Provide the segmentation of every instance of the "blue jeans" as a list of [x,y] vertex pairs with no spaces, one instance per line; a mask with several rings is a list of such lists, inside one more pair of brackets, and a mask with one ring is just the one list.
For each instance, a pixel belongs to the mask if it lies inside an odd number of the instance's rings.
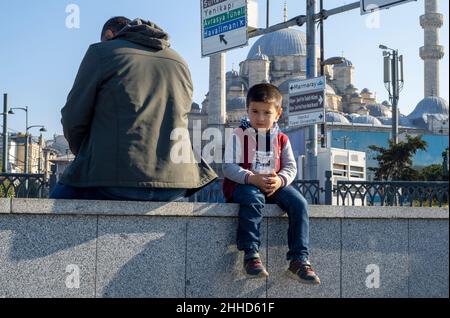
[[308,204],[300,192],[291,186],[281,188],[270,197],[268,198],[256,187],[252,185],[245,185],[239,184],[235,190],[232,197],[233,201],[240,204],[239,215],[239,222],[237,234],[237,248],[246,252],[246,253],[251,251],[258,252],[261,243],[260,238],[260,227],[262,219],[262,210],[266,203],[275,203],[282,209],[287,212],[289,225],[288,230],[288,247],[287,260],[304,260],[308,259],[309,253],[309,219],[307,210]]
[[167,202],[179,200],[184,197],[186,193],[186,189],[173,189],[151,188],[124,188],[102,187],[81,188],[65,185],[59,182],[55,187],[50,195],[50,199],[63,199],[96,200],[106,200],[129,201],[154,201]]

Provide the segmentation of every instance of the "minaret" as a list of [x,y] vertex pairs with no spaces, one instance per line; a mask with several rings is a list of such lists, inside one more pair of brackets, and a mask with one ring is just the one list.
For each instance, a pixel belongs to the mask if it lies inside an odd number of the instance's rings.
[[226,57],[225,53],[218,53],[210,56],[209,93],[208,116],[208,126],[211,127],[221,128],[225,124],[226,114],[226,86],[225,73]]
[[439,60],[444,57],[444,47],[439,44],[439,29],[443,26],[444,18],[442,14],[438,13],[438,0],[425,0],[425,14],[420,17],[420,23],[424,31],[424,46],[420,48],[420,56],[424,61],[424,93],[425,97],[434,96],[439,96],[440,92],[439,89]]
[[288,12],[287,1],[285,1],[284,4],[284,22],[287,22],[288,20]]

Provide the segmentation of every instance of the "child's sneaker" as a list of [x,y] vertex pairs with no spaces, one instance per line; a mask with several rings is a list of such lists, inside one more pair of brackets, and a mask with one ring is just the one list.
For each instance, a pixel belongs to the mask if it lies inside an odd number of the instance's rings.
[[254,257],[256,258],[244,259],[244,271],[247,277],[250,278],[261,278],[268,277],[269,275],[267,271],[263,265],[260,258],[258,257]]
[[288,276],[302,283],[316,285],[320,284],[320,280],[319,278],[313,269],[310,262],[308,260],[304,261],[298,260],[292,260],[289,267],[287,271]]

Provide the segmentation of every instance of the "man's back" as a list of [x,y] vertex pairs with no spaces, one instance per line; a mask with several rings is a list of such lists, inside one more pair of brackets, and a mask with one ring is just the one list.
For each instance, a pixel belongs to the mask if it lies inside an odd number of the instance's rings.
[[76,155],[76,159],[61,180],[64,184],[81,187],[140,187],[163,188],[185,188],[189,189],[202,187],[217,177],[208,165],[191,163],[175,164],[171,161],[170,152],[175,141],[170,141],[170,134],[176,128],[187,128],[187,114],[191,108],[193,87],[188,67],[182,58],[173,50],[168,47],[168,42],[153,28],[141,25],[123,29],[115,39],[105,42],[91,45],[83,61],[66,105],[62,110],[64,131],[72,150]]

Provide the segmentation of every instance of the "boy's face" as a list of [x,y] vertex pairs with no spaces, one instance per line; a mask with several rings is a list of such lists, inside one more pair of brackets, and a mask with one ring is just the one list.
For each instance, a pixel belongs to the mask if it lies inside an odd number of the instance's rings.
[[256,129],[264,129],[268,130],[272,128],[273,124],[278,120],[282,113],[282,106],[277,110],[274,102],[259,102],[251,101],[248,110],[248,114],[251,126]]

